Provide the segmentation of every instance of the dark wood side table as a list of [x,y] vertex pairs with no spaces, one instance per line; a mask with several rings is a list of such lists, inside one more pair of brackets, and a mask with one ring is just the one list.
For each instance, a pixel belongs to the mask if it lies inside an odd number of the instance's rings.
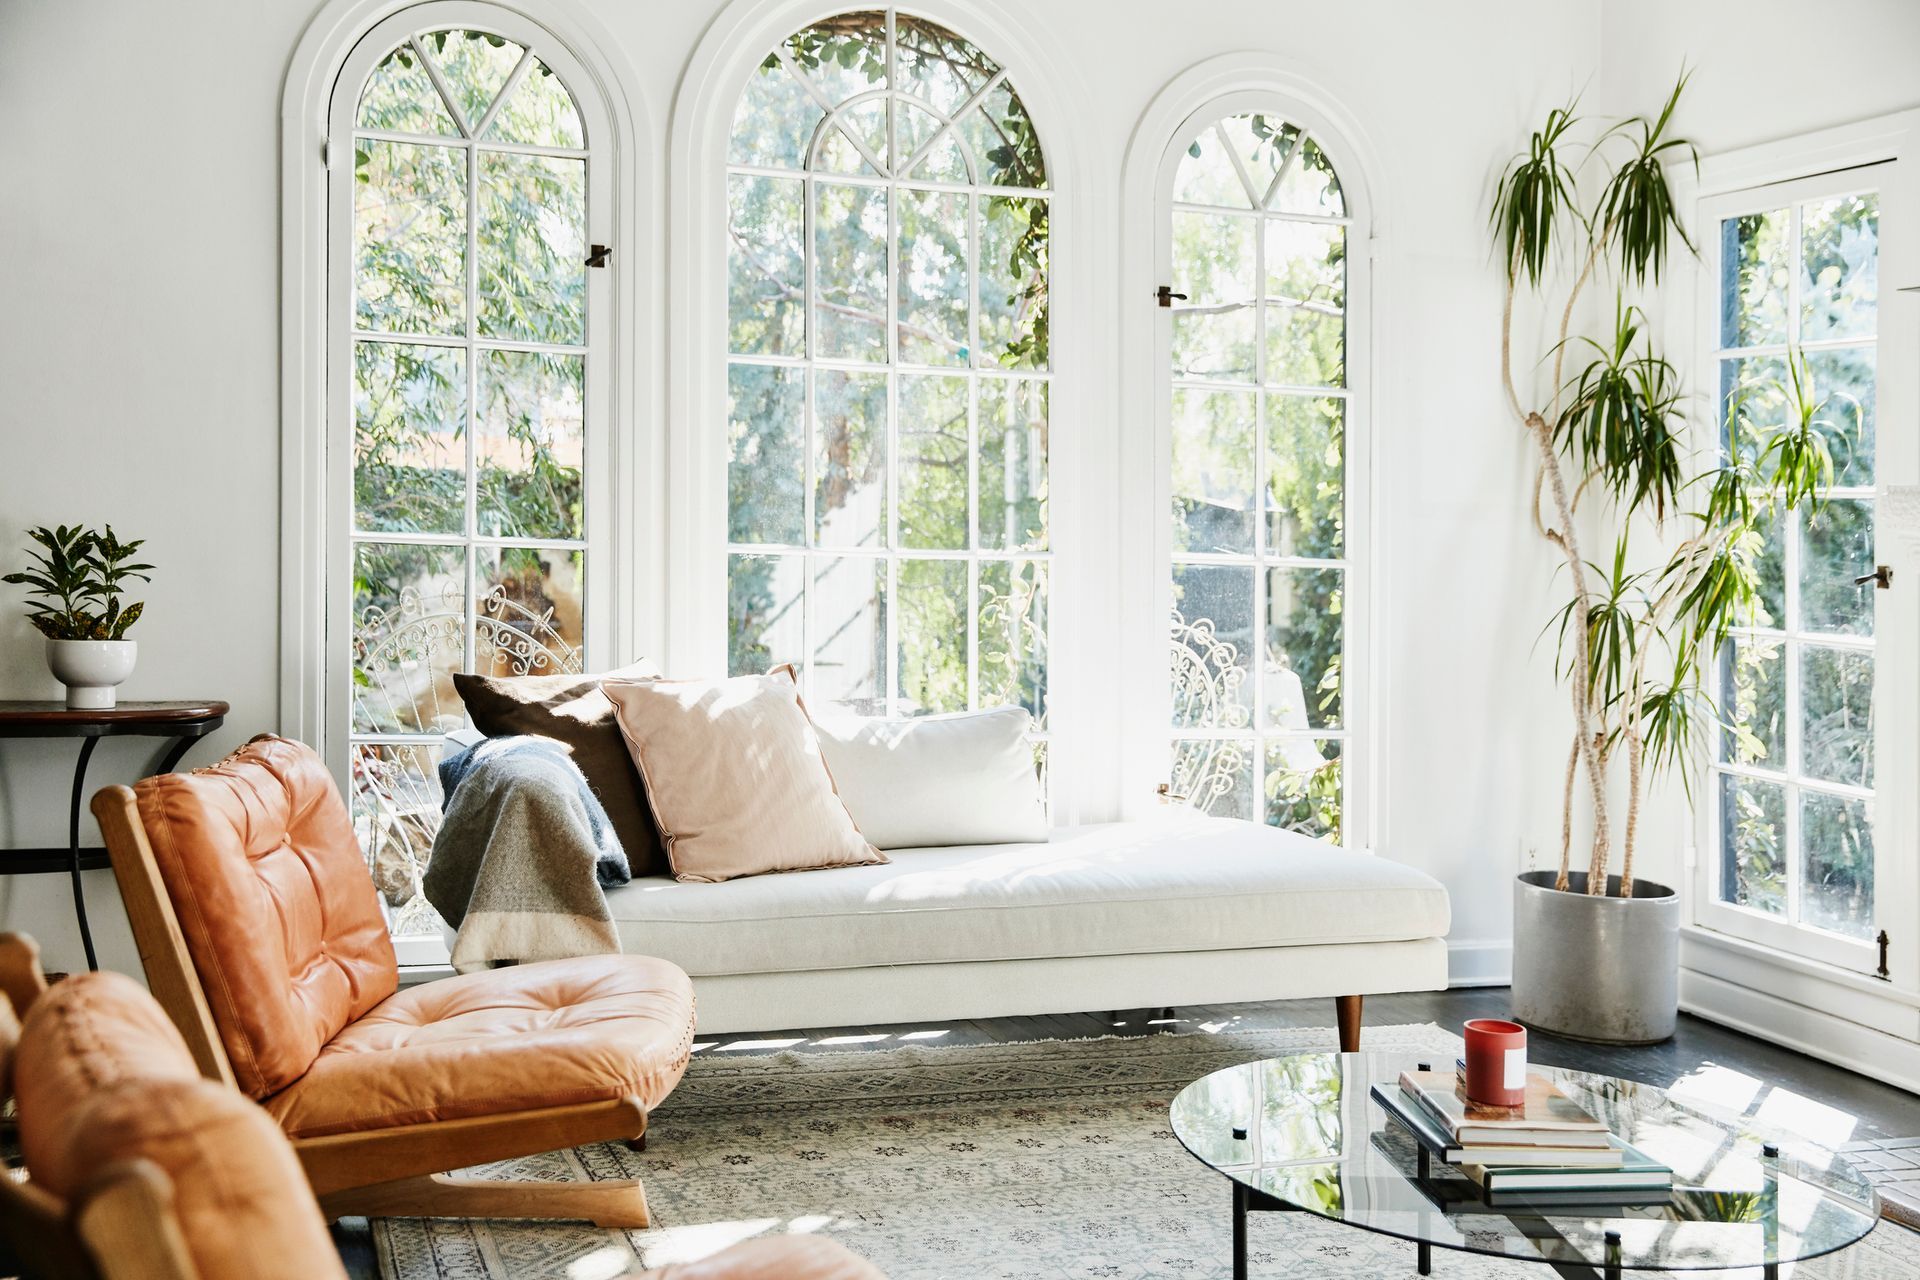
[[80,847],[80,826],[88,766],[95,747],[102,737],[125,736],[171,738],[155,773],[171,772],[194,742],[219,728],[230,708],[225,701],[124,702],[113,708],[97,710],[69,710],[63,702],[0,701],[0,738],[81,738],[71,793],[68,847],[0,849],[0,875],[66,871],[70,875],[77,919],[89,969],[98,968],[85,905],[80,871],[110,866],[105,849]]

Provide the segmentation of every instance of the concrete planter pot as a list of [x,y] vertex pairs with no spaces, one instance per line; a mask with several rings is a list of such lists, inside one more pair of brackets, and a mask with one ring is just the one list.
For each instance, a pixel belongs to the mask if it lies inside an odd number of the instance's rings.
[[1572,873],[1569,892],[1554,889],[1555,872],[1538,871],[1521,874],[1515,882],[1513,1016],[1525,1025],[1568,1038],[1610,1044],[1636,1045],[1662,1042],[1674,1034],[1677,1015],[1679,900],[1672,888],[1649,881],[1636,880],[1632,899],[1619,898],[1619,877],[1608,877],[1609,897],[1588,896],[1586,872]]
[[95,710],[110,709],[116,706],[116,687],[131,675],[137,658],[137,642],[129,640],[67,640],[47,639],[46,657],[51,673],[67,687],[66,706],[73,710]]

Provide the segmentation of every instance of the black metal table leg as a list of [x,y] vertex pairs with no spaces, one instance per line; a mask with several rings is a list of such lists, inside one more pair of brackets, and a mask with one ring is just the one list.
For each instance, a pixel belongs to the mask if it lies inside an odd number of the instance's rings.
[[1422,1276],[1428,1276],[1432,1274],[1432,1255],[1430,1242],[1421,1241],[1416,1243],[1416,1251],[1417,1273]]
[[1248,1280],[1247,1241],[1248,1192],[1245,1186],[1237,1181],[1233,1181],[1233,1280]]
[[178,737],[173,740],[154,771],[154,775],[165,774],[172,771],[197,739],[196,737]]
[[98,966],[86,911],[80,865],[80,824],[86,776],[91,755],[99,739],[90,736],[83,738],[75,769],[70,808],[69,853],[69,869],[77,921],[89,970],[97,970]]

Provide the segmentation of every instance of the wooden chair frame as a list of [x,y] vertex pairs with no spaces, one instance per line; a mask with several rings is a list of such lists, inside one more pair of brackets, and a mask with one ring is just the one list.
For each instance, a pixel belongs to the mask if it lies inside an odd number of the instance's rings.
[[[448,1171],[606,1140],[643,1141],[648,1117],[639,1099],[628,1098],[310,1138],[289,1137],[326,1216],[416,1216],[587,1220],[604,1227],[645,1228],[650,1222],[644,1191],[638,1180],[573,1183],[458,1178]],[[113,785],[96,794],[90,806],[101,827],[150,990],[181,1032],[203,1075],[232,1087],[236,1079],[159,869],[131,788]]]

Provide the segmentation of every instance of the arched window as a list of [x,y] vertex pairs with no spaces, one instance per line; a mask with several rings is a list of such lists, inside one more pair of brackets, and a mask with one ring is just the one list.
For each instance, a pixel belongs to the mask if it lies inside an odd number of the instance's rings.
[[1043,725],[1047,702],[1049,225],[1046,160],[1034,125],[1002,67],[972,43],[923,18],[891,10],[841,13],[796,32],[766,55],[739,99],[729,148],[728,573],[730,670],[742,673],[793,660],[811,697],[871,714],[939,712],[1006,703],[1025,704]]
[[1171,398],[1173,791],[1211,812],[1261,821],[1336,841],[1343,837],[1351,694],[1358,675],[1348,602],[1355,550],[1350,541],[1349,494],[1359,488],[1350,441],[1349,355],[1364,331],[1350,322],[1350,236],[1364,244],[1331,161],[1312,134],[1274,113],[1244,112],[1209,121],[1188,137],[1173,176],[1167,232],[1175,301],[1170,345]]
[[583,671],[606,628],[604,358],[606,288],[588,262],[592,239],[609,239],[611,192],[594,178],[604,119],[578,93],[587,77],[543,30],[509,13],[429,4],[404,11],[372,30],[347,59],[330,110],[331,295],[328,350],[329,726],[348,743],[353,816],[400,935],[437,935],[438,923],[417,887],[440,811],[435,766],[445,734],[466,722],[452,673],[537,674]]

